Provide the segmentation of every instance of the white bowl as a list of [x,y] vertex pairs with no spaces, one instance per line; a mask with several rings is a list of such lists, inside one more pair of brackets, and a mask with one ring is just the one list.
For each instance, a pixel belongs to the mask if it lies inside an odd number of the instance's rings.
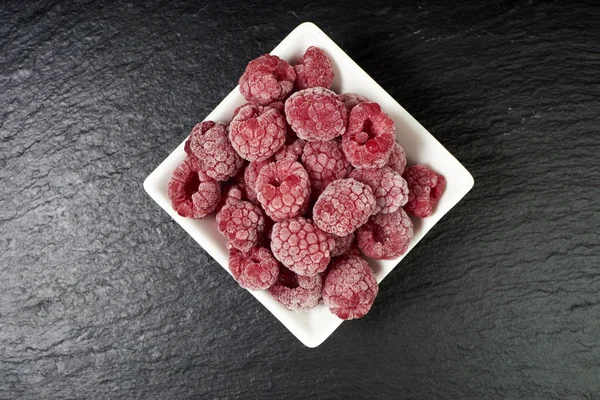
[[[336,74],[332,89],[338,93],[351,92],[363,95],[380,104],[383,110],[395,120],[398,140],[405,150],[409,164],[424,163],[447,178],[447,186],[431,217],[415,220],[415,234],[408,251],[412,249],[435,224],[472,188],[474,181],[470,173],[424,128],[322,31],[315,24],[306,22],[298,26],[271,52],[293,64],[298,60],[309,46],[316,46],[324,50],[332,60]],[[173,209],[167,196],[167,184],[175,167],[185,159],[184,141],[145,179],[144,187],[148,194],[209,254],[228,272],[228,253],[224,237],[218,232],[214,216],[200,221],[181,217]],[[307,347],[316,347],[332,334],[343,321],[330,313],[323,304],[306,313],[288,311],[271,297],[268,291],[250,292],[260,302],[293,334]],[[229,122],[235,108],[246,103],[237,86],[205,119]],[[384,261],[369,260],[379,283],[404,259],[404,255],[394,260]],[[238,285],[232,278],[231,285]],[[349,323],[362,323],[357,321]]]

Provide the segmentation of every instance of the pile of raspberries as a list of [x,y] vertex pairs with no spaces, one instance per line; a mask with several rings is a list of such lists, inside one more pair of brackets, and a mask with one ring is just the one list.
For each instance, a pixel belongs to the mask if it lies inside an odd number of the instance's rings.
[[424,218],[431,214],[445,187],[445,178],[423,165],[406,166],[406,155],[397,141],[394,121],[375,103],[363,96],[352,93],[337,94],[330,89],[334,80],[334,69],[325,51],[311,46],[294,66],[276,56],[266,54],[250,62],[239,80],[240,91],[247,103],[235,109],[230,123],[204,121],[195,126],[185,144],[186,159],[176,168],[168,185],[168,195],[174,208],[181,216],[199,219],[215,213],[218,229],[228,240],[230,272],[240,285],[248,290],[268,290],[275,299],[290,311],[308,311],[322,302],[340,319],[361,318],[369,311],[378,292],[378,282],[363,255],[377,260],[394,259],[406,252],[413,236],[413,223],[409,215]]

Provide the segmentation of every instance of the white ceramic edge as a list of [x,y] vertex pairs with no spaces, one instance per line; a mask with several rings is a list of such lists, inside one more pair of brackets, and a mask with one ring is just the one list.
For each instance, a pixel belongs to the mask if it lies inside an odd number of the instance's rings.
[[[377,271],[378,282],[382,281],[434,225],[470,191],[474,184],[473,178],[466,168],[451,154],[413,117],[398,103],[320,29],[313,23],[305,22],[294,29],[271,53],[278,55],[298,36],[302,38],[310,34],[315,35],[335,49],[335,59],[338,64],[341,57],[344,63],[360,71],[375,89],[379,96],[384,96],[387,102],[392,104],[400,109],[405,120],[413,129],[426,133],[444,155],[455,163],[454,168],[460,168],[459,174],[454,173],[453,177],[448,177],[448,184],[460,185],[460,190],[456,191],[453,196],[442,196],[433,215],[426,219],[427,227],[422,227],[412,241],[406,254],[397,259],[381,262],[375,261],[371,263]],[[198,221],[181,217],[173,209],[165,192],[155,185],[163,171],[173,171],[185,156],[183,149],[185,139],[144,181],[144,188],[151,198],[155,201],[212,257],[229,273],[226,255],[222,254],[219,249],[225,242],[224,237],[201,237],[202,241],[196,237],[197,228],[193,225],[200,223],[207,226],[203,228],[217,230],[214,218]],[[331,335],[343,321],[334,316],[327,325],[317,334],[311,335],[305,330],[298,328],[297,323],[290,318],[290,312],[274,301],[268,292],[260,292],[248,291],[267,309],[295,336],[307,347],[313,348],[319,345]],[[231,103],[236,102],[238,106],[244,103],[243,99],[234,100],[239,97],[237,85],[205,119],[223,120],[218,115],[224,115],[224,108],[231,110]],[[453,183],[450,179],[460,177],[459,181]]]

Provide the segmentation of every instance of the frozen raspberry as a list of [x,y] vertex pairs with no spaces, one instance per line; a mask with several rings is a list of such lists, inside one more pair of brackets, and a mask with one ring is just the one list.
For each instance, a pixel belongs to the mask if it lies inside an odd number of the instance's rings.
[[299,159],[303,152],[303,150],[306,144],[306,141],[288,136],[288,139],[286,140],[286,144],[275,153],[274,158],[277,161],[284,159],[289,159],[295,161]]
[[258,199],[267,215],[276,221],[281,221],[287,219],[294,218],[301,215],[310,199],[310,184],[308,175],[306,171],[299,162],[287,159],[285,159],[267,165],[261,169],[255,185],[255,189]]
[[205,121],[196,125],[193,129],[184,147],[188,155],[197,168],[213,179],[220,181],[226,180],[234,176],[242,166],[243,161],[233,148],[227,136],[226,126],[220,123],[216,123],[212,121]]
[[335,181],[329,185],[319,197],[313,208],[313,217],[316,224],[319,228],[329,233],[339,236],[344,236],[350,234],[367,221],[372,214],[376,206],[376,201],[372,191],[368,186],[352,178],[348,178]]
[[223,185],[221,192],[221,199],[217,208],[219,210],[223,208],[227,204],[231,204],[240,201],[244,200],[245,197],[243,188],[238,184],[232,184],[228,185]]
[[312,197],[316,199],[321,194],[325,187],[335,180],[345,178],[350,172],[352,167],[342,151],[340,142],[336,140],[327,142],[309,142],[304,148],[302,155],[301,160],[311,180]]
[[238,201],[227,204],[217,213],[216,220],[219,230],[228,240],[228,248],[233,247],[243,252],[247,252],[258,243],[259,238],[263,231],[265,222],[262,212],[258,207],[247,201]]
[[395,128],[394,121],[386,114],[382,111],[380,106],[376,103],[365,102],[359,104],[353,108],[350,114],[347,131],[342,137],[342,147],[346,156],[352,165],[357,168],[364,168],[373,169],[383,167],[387,162],[394,145],[395,139]]
[[432,214],[434,206],[442,195],[446,185],[446,180],[442,175],[438,174],[421,164],[418,164],[411,167],[407,168],[403,176],[407,180],[409,191],[408,201],[404,207],[405,211],[410,214],[419,217],[424,218]]
[[281,267],[278,280],[274,285],[269,288],[269,293],[280,303],[289,310],[305,312],[317,306],[321,298],[321,294],[323,286],[323,277],[319,274],[312,276],[304,276],[298,275],[284,267]]
[[365,102],[369,102],[369,99],[361,95],[360,95],[353,93],[342,93],[344,94],[340,94],[340,98],[344,103],[347,110],[348,114],[350,114],[351,110],[358,104]]
[[263,105],[282,100],[292,91],[296,76],[294,68],[285,61],[274,55],[265,54],[251,61],[247,66],[244,73],[239,79],[240,91],[247,101]]
[[235,249],[230,249],[229,262],[229,268],[234,278],[243,288],[251,290],[265,290],[272,286],[277,280],[279,273],[279,264],[271,253],[267,248],[259,247],[253,247],[250,251],[245,253]]
[[334,72],[332,64],[330,60],[323,50],[317,47],[310,46],[294,67],[297,77],[295,83],[295,89],[299,90],[316,87],[330,88],[334,79]]
[[361,318],[368,313],[378,293],[378,284],[374,275],[367,262],[360,257],[355,255],[345,255],[335,259],[325,280],[323,290],[323,299],[325,304],[330,310],[334,314],[340,318],[345,320]]
[[270,107],[261,107],[253,105],[244,105],[235,116],[230,124],[229,137],[233,147],[241,157],[250,161],[262,161],[267,159],[273,155],[284,143],[286,138],[286,128],[285,119],[278,110]]
[[355,237],[354,232],[350,234],[345,236],[340,237],[338,236],[332,235],[334,239],[335,244],[333,249],[331,252],[331,256],[334,257],[342,255],[349,251],[352,246]]
[[406,252],[413,236],[413,225],[411,220],[403,209],[399,208],[396,212],[387,214],[379,214],[371,217],[367,223],[359,228],[356,234],[357,242],[359,249],[367,256],[378,260],[387,259],[394,259]]
[[408,201],[408,188],[406,182],[403,177],[388,167],[378,169],[356,169],[351,172],[349,176],[369,186],[372,190],[377,203],[374,214],[383,213],[390,213],[395,211],[402,206]]
[[195,171],[188,159],[185,159],[174,171],[167,187],[167,193],[173,207],[180,216],[200,219],[205,217],[215,210],[220,200],[220,184],[202,172]]
[[328,141],[343,134],[346,130],[347,114],[345,107],[339,96],[330,90],[323,88],[310,88],[294,93],[285,103],[285,112],[287,120],[290,125],[299,138],[309,141]]
[[269,107],[277,109],[283,116],[284,112],[284,102],[282,101],[277,101],[272,103],[271,103],[268,105]]
[[402,175],[404,172],[407,162],[406,155],[403,148],[399,143],[395,142],[394,147],[391,153],[386,165],[396,172]]
[[256,196],[255,185],[259,174],[261,169],[270,163],[269,159],[264,161],[253,161],[249,163],[244,172],[244,182],[246,186],[246,193],[249,200],[254,203],[258,205],[258,200]]
[[275,223],[273,227],[271,242],[271,248],[275,257],[284,265],[299,275],[305,275],[312,276],[324,271],[329,263],[330,259],[330,252],[334,248],[335,242],[333,238],[314,225],[312,221],[300,217],[300,218]]

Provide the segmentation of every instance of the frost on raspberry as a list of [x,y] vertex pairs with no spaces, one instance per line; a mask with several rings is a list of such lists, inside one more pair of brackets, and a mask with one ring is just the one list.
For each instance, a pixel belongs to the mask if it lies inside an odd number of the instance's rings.
[[301,160],[311,180],[311,185],[312,197],[316,199],[330,183],[338,179],[345,178],[350,172],[352,168],[349,162],[342,151],[340,142],[336,140],[327,142],[310,142],[305,145],[301,158]]
[[344,236],[353,232],[360,226],[365,223],[372,214],[376,206],[376,200],[370,187],[352,178],[348,178],[335,181],[328,186],[319,197],[313,208],[313,217],[315,222],[318,227],[326,232],[339,236]]
[[222,186],[221,194],[221,198],[219,203],[216,209],[220,210],[227,204],[229,204],[244,200],[245,198],[244,190],[240,184],[230,184]]
[[335,243],[333,250],[331,252],[331,256],[334,257],[342,255],[348,252],[353,245],[355,236],[353,232],[351,234],[344,236],[340,237],[338,236],[332,235]]
[[425,218],[432,214],[433,208],[445,190],[446,180],[442,175],[438,174],[421,164],[418,164],[411,167],[407,168],[403,176],[407,182],[409,190],[408,201],[404,207],[405,212],[418,217]]
[[228,248],[235,248],[243,252],[248,252],[256,245],[264,229],[265,224],[265,220],[261,210],[248,201],[238,201],[225,204],[217,214],[216,219],[219,231],[228,239]]
[[277,109],[269,107],[261,107],[253,105],[244,105],[237,113],[234,117],[230,125],[229,138],[233,147],[238,153],[243,158],[250,161],[263,161],[274,155],[277,150],[284,144],[286,137],[286,126],[284,117]]
[[301,218],[274,223],[271,239],[271,249],[274,255],[281,263],[294,272],[300,275],[305,275],[312,276],[324,271],[329,263],[331,250],[334,248],[335,242],[332,237],[317,227],[312,221],[299,217]]
[[282,147],[275,153],[274,158],[277,161],[284,159],[289,159],[295,161],[299,159],[307,142],[301,139],[295,138],[289,136],[286,140],[286,144]]
[[289,159],[285,159],[267,165],[261,169],[255,185],[255,190],[259,201],[268,216],[277,221],[294,218],[302,214],[306,210],[306,206],[310,200],[310,184],[308,174],[302,165],[298,162]]
[[407,162],[406,155],[404,150],[402,146],[397,142],[395,142],[393,149],[386,165],[396,172],[402,175],[404,172]]
[[388,167],[384,167],[380,169],[356,169],[351,172],[349,176],[369,186],[373,191],[377,203],[373,214],[384,213],[390,213],[395,211],[400,207],[406,204],[408,200],[408,189],[406,181],[397,173]]
[[347,158],[354,167],[372,169],[381,168],[387,163],[395,142],[395,126],[394,122],[381,108],[377,103],[369,102],[359,104],[353,108],[350,114],[346,132],[342,137],[342,148]]
[[256,194],[255,187],[256,181],[260,172],[262,168],[270,163],[269,159],[264,161],[253,161],[249,163],[244,172],[244,182],[246,186],[246,194],[249,200],[254,204],[258,204],[258,200]]
[[234,248],[230,249],[229,262],[229,268],[235,280],[244,288],[250,290],[264,290],[269,288],[276,282],[279,275],[279,264],[269,249],[262,247],[254,247],[248,252],[242,252]]
[[321,87],[329,89],[333,83],[334,77],[334,72],[332,64],[330,60],[323,50],[314,46],[310,46],[294,67],[297,77],[295,83],[295,89],[300,90],[315,87]]
[[348,114],[350,114],[351,110],[357,105],[364,102],[369,102],[369,99],[364,96],[353,93],[342,93],[344,94],[340,94],[340,98],[344,103],[347,110]]
[[236,174],[242,166],[243,160],[233,148],[228,138],[225,124],[209,121],[205,121],[196,125],[193,129],[184,147],[188,156],[196,169],[202,171],[212,178],[219,181],[224,181],[236,175]]
[[321,274],[310,276],[297,275],[297,274],[284,267],[280,267],[280,273],[277,282],[269,288],[269,292],[274,298],[277,301],[289,310],[294,311],[306,312],[318,305],[320,300],[323,287],[323,278]]
[[285,101],[285,112],[287,120],[290,125],[299,138],[309,141],[328,141],[343,134],[346,130],[347,116],[346,108],[337,94],[330,90],[318,87],[301,90],[293,94]]
[[378,285],[374,275],[368,264],[361,257],[354,255],[346,255],[333,259],[331,267],[324,282],[323,293],[323,301],[333,314],[344,320],[361,318],[368,313],[378,293]]
[[266,54],[251,61],[247,66],[243,74],[239,79],[240,91],[247,101],[262,105],[266,105],[273,102],[284,100],[292,90],[296,79],[296,74],[293,67],[288,64],[285,60],[273,55]]
[[362,253],[369,257],[379,260],[395,259],[406,252],[413,236],[413,225],[411,219],[401,207],[396,212],[387,214],[379,214],[370,218],[368,222],[359,228],[356,234],[357,244]]
[[195,218],[199,219],[204,218],[215,210],[220,200],[220,184],[202,172],[194,170],[189,159],[185,159],[174,171],[167,187],[167,193],[173,207],[178,214],[184,217]]

